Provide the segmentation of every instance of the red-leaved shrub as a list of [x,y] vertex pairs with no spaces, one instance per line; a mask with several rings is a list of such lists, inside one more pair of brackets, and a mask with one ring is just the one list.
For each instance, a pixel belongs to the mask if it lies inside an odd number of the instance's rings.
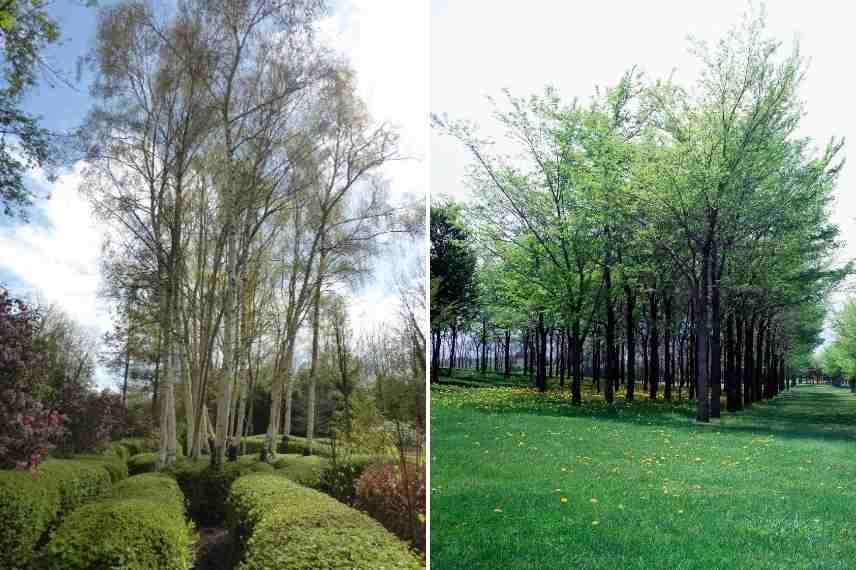
[[406,475],[398,464],[381,464],[367,468],[357,482],[357,506],[365,511],[389,530],[404,540],[411,541],[413,547],[423,552],[425,548],[425,469],[412,464],[408,464]]
[[34,346],[35,327],[38,316],[22,301],[12,298],[5,289],[0,288],[0,469],[19,468],[35,469],[45,455],[61,439],[65,432],[63,426],[64,416],[43,406],[34,393],[38,383],[38,376],[43,364],[43,359]]
[[36,469],[43,458],[66,433],[63,425],[64,417],[55,411],[46,410],[40,402],[32,398],[28,393],[12,388],[0,390],[0,469]]

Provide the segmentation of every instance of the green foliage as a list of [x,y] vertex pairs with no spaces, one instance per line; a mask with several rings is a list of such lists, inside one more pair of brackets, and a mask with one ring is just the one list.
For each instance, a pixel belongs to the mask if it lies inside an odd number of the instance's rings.
[[112,443],[110,447],[119,454],[123,454],[129,458],[135,455],[149,451],[154,451],[149,446],[145,438],[124,438]]
[[257,456],[240,456],[237,462],[226,462],[222,471],[211,470],[209,458],[202,458],[196,461],[181,459],[166,472],[174,477],[187,500],[189,514],[195,520],[205,524],[214,524],[224,519],[230,486],[234,480],[246,474],[258,472],[273,472],[275,467],[259,461]]
[[378,457],[362,455],[352,455],[337,459],[335,462],[331,462],[322,469],[320,476],[319,489],[344,503],[353,504],[356,498],[356,487],[359,479],[367,467],[379,461]]
[[52,525],[77,507],[107,492],[110,487],[109,461],[49,459],[36,471],[0,471],[0,567],[25,566],[32,557],[35,547]]
[[316,455],[312,456],[305,456],[301,454],[288,454],[284,455],[280,455],[272,465],[278,473],[304,486],[315,489],[320,489],[322,471],[330,465],[330,460]]
[[54,479],[47,479],[31,471],[0,471],[0,567],[13,568],[25,566],[31,558],[37,543],[58,515],[60,510],[60,490]]
[[145,452],[136,454],[129,458],[127,463],[129,472],[132,475],[156,471],[158,459],[159,457],[157,452]]
[[76,455],[71,458],[75,460],[102,466],[108,473],[112,484],[114,484],[125,479],[129,476],[129,472],[127,463],[125,459],[115,455],[106,454],[102,455]]
[[[31,203],[32,193],[24,184],[23,175],[26,170],[38,166],[50,166],[53,162],[50,134],[39,126],[37,117],[24,112],[21,105],[23,96],[27,90],[34,86],[40,69],[45,69],[41,59],[41,53],[46,47],[59,39],[59,29],[55,18],[47,12],[47,3],[42,0],[15,0],[6,2],[0,12],[0,33],[3,55],[0,71],[3,81],[0,90],[0,112],[2,116],[4,143],[0,148],[0,199],[5,215],[19,214],[26,219],[25,208]],[[12,141],[17,142],[18,152],[13,151]]]
[[432,290],[431,299],[431,309],[432,329],[436,329],[466,317],[467,312],[471,310],[476,297],[475,276],[476,257],[470,248],[468,233],[461,224],[459,207],[453,204],[431,206],[430,217],[430,266]]
[[229,517],[230,527],[236,536],[241,558],[238,568],[245,570],[262,570],[283,568],[298,569],[349,569],[358,568],[417,569],[421,567],[419,559],[411,553],[403,543],[366,515],[348,507],[331,498],[281,477],[260,474],[243,477],[233,484],[229,504]]
[[129,478],[118,485],[110,498],[81,507],[68,516],[52,536],[41,558],[46,568],[81,569],[102,568],[188,570],[192,565],[192,526],[185,522],[183,497],[175,481],[163,474],[143,474]]

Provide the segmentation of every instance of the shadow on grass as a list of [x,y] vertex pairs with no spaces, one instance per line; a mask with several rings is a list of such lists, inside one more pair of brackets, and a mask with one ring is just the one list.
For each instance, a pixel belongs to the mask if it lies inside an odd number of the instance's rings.
[[687,430],[712,430],[756,435],[766,433],[784,438],[801,439],[820,439],[828,441],[856,441],[856,398],[845,389],[828,386],[803,385],[782,393],[772,400],[757,403],[737,413],[722,412],[722,417],[705,424],[696,422],[696,402],[687,400],[668,402],[664,400],[650,401],[643,398],[628,403],[621,392],[612,405],[596,398],[584,402],[582,406],[572,406],[569,390],[552,389],[542,393],[523,387],[465,387],[434,384],[432,391],[432,402],[439,391],[443,392],[437,399],[440,406],[465,408],[493,414],[503,413],[563,417],[587,418]]

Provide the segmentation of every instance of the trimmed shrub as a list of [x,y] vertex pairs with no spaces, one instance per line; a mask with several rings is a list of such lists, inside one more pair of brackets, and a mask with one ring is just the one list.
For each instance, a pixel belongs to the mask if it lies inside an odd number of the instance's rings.
[[71,459],[100,465],[107,470],[112,483],[116,483],[125,479],[129,476],[129,472],[126,460],[117,456],[105,454],[106,455],[78,455],[71,458]]
[[110,486],[110,477],[104,463],[52,459],[45,462],[37,472],[25,471],[0,471],[0,568],[12,568],[26,566],[33,556],[35,547],[53,524],[73,509],[109,490]]
[[195,520],[204,524],[212,524],[223,520],[226,512],[226,504],[231,484],[238,478],[246,474],[258,472],[273,472],[274,468],[270,465],[259,462],[255,456],[241,456],[237,462],[225,462],[223,472],[211,471],[209,458],[203,458],[196,461],[185,459],[178,461],[176,465],[168,471],[176,480],[187,500],[189,514]]
[[368,516],[316,491],[301,486],[283,477],[264,474],[252,474],[239,479],[233,484],[229,504],[229,521],[237,543],[241,570],[262,570],[288,568],[293,570],[326,569],[418,569],[422,567],[419,559],[397,538]]
[[31,559],[35,546],[57,516],[61,505],[59,487],[53,479],[46,479],[37,473],[16,470],[0,472],[0,568],[24,567]]
[[[306,438],[292,435],[287,438],[280,436],[277,445],[277,453],[284,454],[291,454],[304,455],[308,450],[308,442]],[[263,447],[266,436],[264,433],[258,435],[243,437],[239,448],[239,452],[244,455],[255,454],[259,454]],[[313,447],[314,455],[318,455],[326,457],[330,456],[330,450],[329,439],[325,438],[315,438]]]
[[386,528],[404,540],[410,541],[415,548],[424,552],[425,544],[425,475],[424,468],[419,468],[415,465],[408,465],[408,481],[405,481],[399,464],[372,465],[364,471],[357,483],[357,507],[366,512],[381,523]]
[[363,455],[353,455],[346,458],[339,459],[335,464],[330,462],[322,470],[320,476],[319,489],[324,492],[347,504],[354,504],[356,497],[356,483],[366,468],[378,461],[375,457]]
[[129,473],[133,475],[152,472],[156,471],[158,456],[158,452],[146,452],[142,453],[139,453],[129,458],[127,462]]
[[143,438],[123,438],[112,443],[111,445],[114,449],[117,447],[123,448],[128,458],[132,457],[132,456],[152,450],[148,448],[147,441]]
[[320,489],[321,472],[329,465],[329,459],[318,456],[305,456],[294,454],[280,455],[273,464],[277,473],[283,475],[300,484],[315,489]]
[[176,482],[166,475],[150,473],[134,476],[117,485],[110,498],[81,507],[68,516],[52,536],[40,558],[44,567],[71,570],[101,568],[188,570],[192,565],[192,526],[185,521],[183,496]]
[[39,474],[47,479],[53,479],[58,486],[60,494],[60,517],[88,501],[97,497],[109,491],[111,482],[110,475],[104,463],[70,460],[47,460],[39,470]]

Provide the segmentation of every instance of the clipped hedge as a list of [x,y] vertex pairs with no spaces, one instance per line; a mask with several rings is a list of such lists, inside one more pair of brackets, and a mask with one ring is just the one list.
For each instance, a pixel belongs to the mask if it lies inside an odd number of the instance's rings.
[[106,469],[110,477],[112,483],[116,483],[125,479],[129,476],[128,466],[126,460],[118,456],[105,454],[106,455],[78,455],[71,458],[78,461],[93,463],[100,465]]
[[294,454],[280,455],[272,465],[278,474],[283,475],[300,484],[315,489],[320,489],[321,474],[324,469],[328,467],[329,463],[329,459],[318,456],[306,456]]
[[156,471],[157,463],[159,457],[157,452],[146,452],[136,454],[129,458],[127,462],[128,470],[131,475],[135,475],[144,473],[148,473]]
[[187,499],[189,514],[195,520],[204,524],[213,524],[223,520],[225,516],[227,499],[232,482],[245,474],[259,472],[273,472],[274,468],[270,465],[260,462],[256,456],[241,456],[236,462],[226,462],[222,472],[217,472],[210,469],[210,461],[207,457],[194,461],[182,459],[166,472],[173,476]]
[[183,496],[176,482],[165,474],[147,473],[131,477],[117,485],[109,498],[86,505],[76,510],[67,517],[52,536],[40,557],[41,566],[50,569],[82,570],[96,568],[187,570],[192,567],[192,545],[193,527],[185,521]]
[[105,461],[48,459],[35,473],[27,471],[0,471],[0,568],[25,567],[33,557],[35,547],[50,528],[66,514],[77,507],[109,490],[111,481]]
[[418,569],[422,567],[420,560],[397,538],[368,516],[321,493],[304,487],[286,478],[268,474],[252,474],[240,478],[232,485],[229,503],[229,523],[236,541],[240,564],[236,567],[242,570],[268,570],[286,568],[293,570],[326,569]]
[[328,462],[320,472],[319,489],[324,492],[347,504],[354,504],[356,500],[356,489],[358,481],[366,469],[380,460],[376,457],[365,455],[352,455],[348,457],[339,459],[336,463]]
[[108,449],[113,453],[121,457],[126,460],[135,455],[153,450],[148,448],[147,441],[143,438],[124,438],[110,443]]
[[[291,454],[304,455],[308,450],[308,439],[294,435],[288,437],[286,442],[284,436],[280,436],[277,445],[277,452],[283,454]],[[253,454],[259,454],[263,448],[266,437],[265,434],[242,437],[239,452],[246,455]],[[313,446],[313,454],[328,457],[330,456],[330,450],[329,439],[323,438],[315,438]]]

